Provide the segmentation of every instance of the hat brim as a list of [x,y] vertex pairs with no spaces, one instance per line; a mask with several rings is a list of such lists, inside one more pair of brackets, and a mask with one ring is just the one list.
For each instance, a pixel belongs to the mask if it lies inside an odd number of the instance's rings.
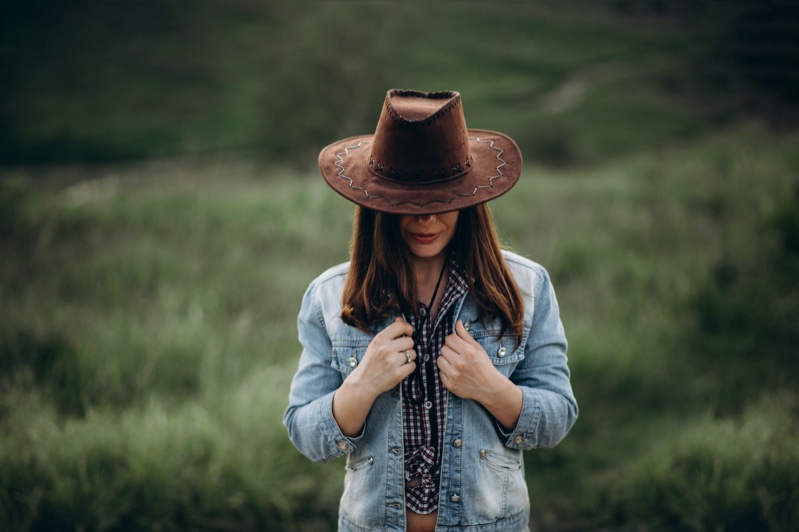
[[433,183],[407,184],[377,176],[368,168],[373,135],[355,136],[335,142],[321,150],[318,161],[321,174],[329,186],[345,198],[364,207],[383,212],[410,215],[434,214],[458,210],[494,199],[504,194],[514,186],[520,177],[522,165],[521,151],[510,137],[498,132],[469,128],[468,134],[473,161],[471,171],[452,179]]

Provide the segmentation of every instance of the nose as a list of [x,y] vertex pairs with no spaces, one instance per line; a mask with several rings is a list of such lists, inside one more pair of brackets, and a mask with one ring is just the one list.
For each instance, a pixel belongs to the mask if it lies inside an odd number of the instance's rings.
[[428,226],[435,222],[436,216],[433,214],[425,214],[427,215],[423,215],[417,216],[417,218],[418,222],[423,225]]

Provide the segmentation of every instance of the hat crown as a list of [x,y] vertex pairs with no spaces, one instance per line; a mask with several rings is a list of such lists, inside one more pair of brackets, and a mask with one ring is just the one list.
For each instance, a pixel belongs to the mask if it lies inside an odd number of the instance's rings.
[[459,93],[454,91],[426,92],[403,90],[391,90],[387,94],[374,137],[369,162],[369,170],[377,177],[400,183],[413,184],[437,183],[457,178],[469,172],[473,163],[466,124]]
[[343,138],[320,150],[318,161],[321,175],[333,189],[347,199],[363,207],[382,212],[405,215],[435,214],[463,209],[501,196],[513,187],[520,177],[522,165],[521,153],[514,140],[502,133],[483,129],[467,129],[460,94],[454,91],[428,92],[392,89],[385,96],[375,134]]

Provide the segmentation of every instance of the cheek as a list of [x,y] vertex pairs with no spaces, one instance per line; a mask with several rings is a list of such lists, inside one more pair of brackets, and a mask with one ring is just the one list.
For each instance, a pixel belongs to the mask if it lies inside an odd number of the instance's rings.
[[452,227],[448,233],[446,243],[447,244],[451,243],[453,241],[455,234],[455,227]]

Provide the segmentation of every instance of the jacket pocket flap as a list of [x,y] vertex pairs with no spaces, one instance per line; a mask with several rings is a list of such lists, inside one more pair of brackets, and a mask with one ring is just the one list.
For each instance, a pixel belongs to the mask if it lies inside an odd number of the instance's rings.
[[361,362],[368,346],[368,342],[356,341],[349,339],[341,342],[333,341],[331,366],[346,375],[350,374]]

